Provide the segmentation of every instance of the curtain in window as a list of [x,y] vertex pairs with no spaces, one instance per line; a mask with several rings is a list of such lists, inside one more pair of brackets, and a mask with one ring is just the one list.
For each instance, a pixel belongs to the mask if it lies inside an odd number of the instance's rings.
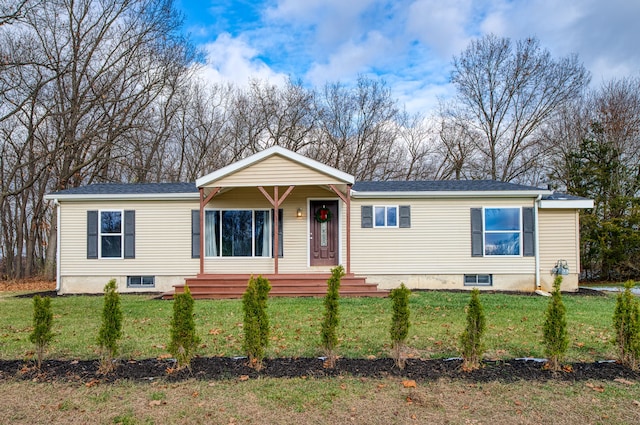
[[259,256],[266,257],[270,256],[270,239],[271,231],[269,215],[269,211],[255,211],[255,256]]
[[219,230],[218,232],[219,227],[218,223],[219,219],[219,211],[205,211],[205,257],[214,257],[219,255],[218,242],[219,244]]

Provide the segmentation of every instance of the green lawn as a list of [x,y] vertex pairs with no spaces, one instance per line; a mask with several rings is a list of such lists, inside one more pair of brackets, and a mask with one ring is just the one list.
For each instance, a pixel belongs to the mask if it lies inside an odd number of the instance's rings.
[[[486,294],[480,296],[487,316],[486,358],[543,357],[542,334],[541,330],[548,298],[537,296]],[[430,292],[416,292],[410,297],[411,322],[408,343],[412,357],[435,358],[458,356],[457,342],[465,321],[465,307],[469,299],[468,293]],[[320,327],[324,301],[320,298],[271,298],[268,307],[272,329],[268,357],[315,356],[320,354]],[[47,354],[47,358],[70,359],[98,358],[96,339],[101,318],[102,296],[65,296],[52,299],[55,338]],[[339,355],[346,357],[389,357],[389,330],[391,315],[391,300],[374,298],[340,300],[340,336]],[[567,361],[591,361],[615,357],[611,326],[615,297],[564,296],[571,342],[567,355]],[[121,358],[145,358],[165,355],[173,303],[144,296],[123,295],[124,336],[121,342]],[[198,333],[202,340],[198,354],[204,356],[242,356],[242,306],[240,300],[198,300],[195,304],[195,316]],[[28,341],[32,323],[32,299],[17,298],[5,293],[0,298],[0,359],[31,358],[34,346]]]

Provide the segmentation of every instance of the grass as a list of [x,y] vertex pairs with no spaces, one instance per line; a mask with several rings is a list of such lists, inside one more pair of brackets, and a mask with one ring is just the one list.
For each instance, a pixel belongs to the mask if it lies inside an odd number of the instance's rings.
[[[372,379],[341,376],[329,379],[261,379],[208,381],[192,380],[175,383],[158,381],[150,383],[121,381],[111,384],[52,382],[41,383],[8,380],[0,383],[0,423],[24,424],[39,423],[77,424],[82,423],[137,425],[218,423],[223,424],[249,424],[262,423],[308,425],[321,423],[344,424],[404,424],[427,423],[494,424],[600,424],[621,424],[640,423],[640,383],[622,380],[600,382],[526,381],[511,383],[491,382],[479,384],[444,379],[419,383],[416,388],[405,388],[400,378]],[[542,355],[542,325],[548,298],[534,296],[487,294],[481,296],[487,318],[486,357],[507,358]],[[419,292],[410,297],[411,321],[408,344],[414,357],[431,358],[457,356],[457,337],[463,329],[469,293]],[[321,298],[285,299],[273,298],[268,307],[272,328],[268,357],[289,356],[312,356],[320,354],[320,325],[323,308]],[[52,299],[55,337],[47,357],[65,359],[98,357],[97,337],[103,297],[71,296]],[[391,301],[387,299],[341,299],[340,304],[340,355],[352,357],[388,356]],[[567,360],[590,361],[614,357],[611,326],[615,297],[564,296],[571,341]],[[165,355],[173,303],[142,296],[123,295],[124,337],[121,342],[121,358],[143,358]],[[205,356],[241,356],[242,330],[242,309],[240,300],[195,301],[196,328],[203,341],[198,354]],[[0,299],[0,359],[32,358],[34,350],[28,340],[32,318],[32,300],[1,294]]]
[[[523,295],[486,294],[480,296],[487,316],[486,358],[543,357],[542,326],[548,298]],[[433,292],[416,292],[410,296],[411,326],[407,343],[411,357],[440,358],[458,356],[458,336],[462,332],[469,295],[465,293]],[[270,344],[266,353],[266,357],[320,356],[320,327],[323,309],[322,298],[271,298],[267,309],[272,327]],[[386,357],[390,355],[389,329],[392,311],[391,300],[374,298],[345,298],[340,300],[339,355],[346,357]],[[69,359],[98,359],[97,337],[103,300],[100,296],[66,296],[52,299],[54,338],[46,358]],[[567,361],[589,361],[614,358],[611,327],[615,297],[564,296],[571,342],[567,355]],[[148,296],[122,295],[122,307],[124,318],[120,358],[146,358],[166,355],[169,338],[169,323],[172,312],[172,302],[152,299]],[[242,309],[240,300],[200,300],[195,303],[196,330],[203,341],[197,353],[203,356],[242,356]],[[5,293],[0,300],[0,359],[25,359],[33,357],[33,346],[28,340],[32,324],[32,299],[12,297]]]
[[429,423],[480,424],[599,424],[631,424],[640,422],[640,384],[628,382],[526,382],[506,384],[498,382],[471,384],[461,381],[440,380],[418,384],[416,388],[405,388],[399,379],[363,379],[346,377],[330,379],[262,379],[242,381],[234,380],[209,382],[192,380],[173,384],[117,382],[113,384],[88,386],[61,382],[39,383],[19,381],[3,383],[0,387],[0,423],[25,424],[37,423],[156,424],[252,424],[261,423],[306,425],[322,423],[343,424],[406,424]]

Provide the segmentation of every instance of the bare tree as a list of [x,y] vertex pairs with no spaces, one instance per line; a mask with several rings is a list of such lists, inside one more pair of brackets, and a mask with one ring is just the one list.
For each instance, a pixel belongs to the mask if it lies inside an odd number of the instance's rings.
[[396,142],[398,131],[397,120],[400,116],[400,111],[388,88],[384,82],[360,77],[355,87],[349,88],[339,83],[327,84],[322,92],[316,96],[317,101],[318,125],[313,135],[314,143],[306,151],[311,157],[354,175],[361,180],[381,179],[385,180],[402,178],[403,173],[398,171],[404,161],[404,152]]
[[[24,6],[19,9],[20,17],[7,25],[0,26],[1,52],[7,58],[0,69],[0,95],[5,100],[0,107],[0,126],[4,136],[1,149],[7,153],[2,165],[3,196],[0,200],[0,209],[12,235],[3,237],[3,254],[8,255],[11,250],[20,260],[24,253],[36,257],[37,243],[48,246],[49,276],[53,276],[55,253],[55,226],[43,226],[49,210],[41,201],[45,192],[97,181],[120,181],[122,175],[117,159],[130,155],[129,139],[144,123],[145,113],[160,101],[170,98],[173,80],[184,71],[192,52],[177,31],[179,23],[171,0],[103,0],[52,0],[38,4],[38,8]],[[15,276],[22,276],[22,261],[16,261]],[[48,240],[38,233],[45,228],[49,231]],[[56,223],[55,210],[50,223]],[[34,269],[27,267],[25,272],[32,273]],[[11,124],[19,127],[11,131]]]
[[[525,174],[534,165],[531,161],[536,156],[527,154],[536,149],[539,142],[538,132],[548,119],[564,105],[579,96],[589,80],[588,73],[575,55],[557,59],[552,58],[549,52],[541,48],[537,39],[529,38],[512,43],[509,38],[500,38],[494,35],[487,35],[479,39],[472,41],[466,50],[454,58],[451,79],[457,91],[457,106],[469,123],[473,131],[479,132],[483,136],[475,141],[480,164],[486,165],[481,171],[489,178],[506,181],[514,180]],[[521,160],[525,155],[528,161]]]

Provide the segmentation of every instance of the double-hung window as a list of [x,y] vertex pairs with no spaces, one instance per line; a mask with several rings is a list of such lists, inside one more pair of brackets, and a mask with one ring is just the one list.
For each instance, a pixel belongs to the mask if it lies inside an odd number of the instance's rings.
[[[205,257],[271,257],[273,248],[273,219],[271,210],[205,210]],[[282,246],[282,221],[280,218],[279,227],[280,246]]]
[[100,211],[99,236],[98,240],[100,244],[99,250],[100,252],[100,258],[123,258],[122,246],[123,246],[123,211]]
[[398,206],[374,206],[374,227],[389,227],[393,228],[398,227]]
[[521,255],[521,241],[522,235],[521,212],[521,208],[502,208],[486,207],[484,210],[484,256],[516,256]]

